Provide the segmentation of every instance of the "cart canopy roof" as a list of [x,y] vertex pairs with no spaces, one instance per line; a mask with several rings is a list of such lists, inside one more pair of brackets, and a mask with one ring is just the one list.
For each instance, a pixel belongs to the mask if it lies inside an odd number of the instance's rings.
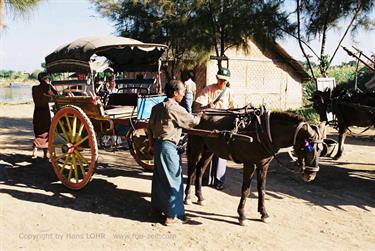
[[87,73],[93,70],[97,71],[99,68],[103,68],[103,64],[96,61],[96,58],[104,57],[109,60],[108,64],[116,71],[140,71],[142,70],[157,71],[158,65],[158,61],[167,46],[160,44],[144,43],[134,39],[122,37],[110,36],[93,36],[78,39],[72,42],[59,47],[45,58],[47,71],[50,72],[78,72]]

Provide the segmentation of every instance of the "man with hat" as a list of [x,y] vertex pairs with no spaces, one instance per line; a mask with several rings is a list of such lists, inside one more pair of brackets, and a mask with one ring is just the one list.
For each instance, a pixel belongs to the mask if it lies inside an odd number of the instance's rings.
[[[218,71],[216,75],[217,83],[209,85],[202,89],[195,100],[194,107],[195,112],[205,108],[211,108],[224,109],[235,108],[235,105],[232,91],[229,87],[229,82],[231,74],[228,68],[221,67]],[[219,158],[218,156],[214,155],[211,167],[209,171],[210,172],[208,182],[208,184],[214,186],[216,189],[221,190],[223,189],[224,179],[226,168],[226,164],[227,160]]]

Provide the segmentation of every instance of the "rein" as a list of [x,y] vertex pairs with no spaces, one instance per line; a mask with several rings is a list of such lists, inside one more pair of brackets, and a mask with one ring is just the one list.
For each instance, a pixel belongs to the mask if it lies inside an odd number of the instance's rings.
[[239,129],[244,128],[251,122],[250,116],[258,111],[258,109],[255,109],[249,105],[242,108],[230,109],[223,110],[225,109],[216,109],[212,108],[204,109],[203,113],[208,116],[235,116],[235,124],[233,130],[209,130],[190,128],[192,129],[183,129],[183,131],[191,135],[206,137],[212,138],[216,138],[223,137],[228,145],[234,140],[239,140],[244,142],[249,143],[253,142],[253,137],[243,134],[238,133]]
[[202,110],[203,114],[207,115],[208,116],[239,116],[248,114],[256,111],[256,109],[247,105],[248,106],[242,107],[244,108],[225,109],[221,109],[209,108]]
[[225,130],[221,131],[216,130],[210,131],[212,130],[194,129],[183,129],[183,132],[185,132],[191,135],[208,137],[211,138],[215,138],[222,137],[226,138],[228,142],[232,139],[237,139],[241,141],[249,143],[253,142],[253,138],[249,136],[232,132],[232,131]]
[[267,111],[263,108],[258,115],[257,113],[256,116],[256,130],[257,138],[259,142],[267,152],[275,157],[279,149],[275,147],[272,141],[272,138],[270,128],[270,116],[271,112]]
[[366,128],[362,131],[359,133],[355,133],[351,130],[350,129],[348,126],[347,128],[351,135],[358,135],[362,134],[374,126],[372,125],[370,125],[370,126]]
[[294,134],[293,142],[293,146],[295,145],[297,136],[300,130],[304,125],[308,125],[308,123],[306,122],[301,122],[297,127]]

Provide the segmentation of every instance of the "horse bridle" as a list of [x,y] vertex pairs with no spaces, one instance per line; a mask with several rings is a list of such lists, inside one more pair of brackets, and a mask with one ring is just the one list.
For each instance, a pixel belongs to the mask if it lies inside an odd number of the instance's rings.
[[[307,145],[303,147],[305,148],[312,147],[319,147],[317,146],[314,145],[318,144],[319,144],[323,142],[321,139],[321,135],[319,130],[317,127],[316,129],[312,129],[315,131],[316,135],[315,135],[313,140],[309,141],[310,140],[305,139],[305,142],[307,142]],[[306,125],[307,127],[311,127],[310,126],[307,122],[301,122],[297,127],[294,134],[293,143],[293,147],[295,147],[296,143],[297,137],[302,127]],[[303,165],[299,167],[301,167],[303,171],[306,170],[313,172],[316,172],[320,170],[319,166],[307,166]],[[314,149],[314,155],[310,162],[311,163],[315,161],[318,158],[316,149]],[[307,149],[299,149],[302,150],[306,150],[307,152]],[[312,143],[314,146],[311,146]]]
[[[267,152],[273,155],[280,165],[283,165],[277,157],[276,154],[278,150],[272,142],[272,138],[270,130],[270,116],[271,112],[263,110],[262,109],[260,113],[256,113],[257,129],[257,137],[259,142],[263,142],[262,145]],[[311,126],[306,122],[301,122],[297,127],[294,133],[293,142],[294,147],[296,143],[297,136],[301,129],[304,125]],[[310,144],[315,144],[322,143],[321,136],[319,130],[315,128],[316,135],[315,139],[307,142]],[[301,167],[302,171],[307,170],[313,172],[319,171],[319,166],[308,166],[302,165]],[[314,162],[318,158],[315,150],[314,155],[310,162]]]

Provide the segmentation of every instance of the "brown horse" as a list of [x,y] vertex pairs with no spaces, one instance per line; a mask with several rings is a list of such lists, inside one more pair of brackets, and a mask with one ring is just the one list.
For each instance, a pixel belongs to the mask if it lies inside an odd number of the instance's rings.
[[[204,199],[202,193],[202,177],[204,172],[212,158],[213,152],[222,158],[244,164],[242,192],[241,199],[238,208],[240,226],[247,223],[244,209],[246,200],[250,192],[250,186],[252,178],[256,171],[257,175],[258,203],[258,211],[261,215],[261,219],[265,222],[270,218],[264,205],[265,197],[265,187],[268,168],[274,156],[280,148],[292,146],[297,157],[297,162],[302,171],[304,180],[308,182],[314,179],[319,168],[318,164],[319,154],[317,145],[320,133],[316,132],[302,117],[288,113],[282,112],[265,112],[261,115],[257,115],[256,111],[247,111],[231,114],[229,110],[225,116],[218,116],[206,115],[202,116],[201,123],[195,128],[209,131],[216,130],[223,132],[223,136],[219,137],[198,136],[193,133],[189,132],[189,138],[187,150],[188,162],[188,175],[187,186],[185,192],[185,203],[190,205],[191,201],[190,194],[192,177],[195,173],[195,194],[198,198],[198,203],[204,205]],[[253,138],[253,142],[245,141],[249,136]],[[236,131],[236,137],[232,137],[232,131]],[[241,135],[246,136],[244,141],[240,139]],[[244,114],[239,118],[238,114]]]
[[329,88],[324,91],[316,91],[313,96],[309,100],[313,102],[313,107],[320,116],[320,121],[328,123],[327,115],[327,111],[331,111],[336,116],[339,135],[339,147],[334,159],[339,159],[342,155],[344,148],[344,143],[350,126],[369,127],[375,125],[375,93],[364,93],[354,90],[344,90],[339,87],[335,87],[332,92]]

